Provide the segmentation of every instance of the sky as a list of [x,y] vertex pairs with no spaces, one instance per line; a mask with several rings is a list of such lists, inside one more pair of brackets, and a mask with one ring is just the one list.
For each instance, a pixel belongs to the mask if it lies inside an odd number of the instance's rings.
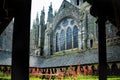
[[[33,24],[33,20],[37,19],[36,18],[37,11],[40,18],[41,10],[43,10],[43,6],[44,6],[45,12],[45,21],[47,19],[47,15],[50,4],[50,2],[52,2],[53,12],[54,14],[54,11],[58,11],[59,7],[60,7],[62,2],[64,1],[62,0],[32,0],[31,14],[31,28]],[[70,0],[66,0],[68,1]]]

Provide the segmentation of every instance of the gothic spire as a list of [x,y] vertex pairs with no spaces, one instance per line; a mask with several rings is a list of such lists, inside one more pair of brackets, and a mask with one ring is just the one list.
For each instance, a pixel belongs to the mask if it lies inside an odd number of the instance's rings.
[[43,5],[43,10],[41,10],[40,20],[40,24],[42,27],[45,23],[45,14],[44,7]]
[[36,24],[39,24],[39,20],[38,13],[37,11],[36,20]]
[[48,16],[47,22],[51,23],[53,20],[53,13],[52,2],[51,2],[49,7]]

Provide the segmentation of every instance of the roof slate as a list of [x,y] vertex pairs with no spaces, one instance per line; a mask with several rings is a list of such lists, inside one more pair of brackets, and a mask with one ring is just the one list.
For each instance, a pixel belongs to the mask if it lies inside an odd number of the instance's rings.
[[[80,53],[73,53],[67,54],[51,57],[51,56],[46,58],[39,56],[30,56],[30,67],[39,67],[43,68],[48,67],[59,67],[63,66],[76,65],[79,63],[82,64],[91,64],[98,63],[98,50],[96,49],[90,49],[92,50],[88,50]],[[109,62],[120,61],[119,55],[120,57],[120,50],[119,52],[120,48],[120,45],[113,45],[115,46],[111,46],[107,47],[107,62]],[[4,54],[0,52],[0,65],[11,65],[11,54],[6,52]]]

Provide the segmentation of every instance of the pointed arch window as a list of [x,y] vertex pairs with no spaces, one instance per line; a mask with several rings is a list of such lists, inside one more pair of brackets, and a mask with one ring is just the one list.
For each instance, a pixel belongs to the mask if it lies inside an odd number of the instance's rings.
[[58,33],[56,33],[56,52],[60,51],[59,50],[59,40]]
[[68,27],[66,35],[67,45],[67,49],[71,49],[72,47],[72,31],[70,27]]
[[61,50],[65,50],[65,34],[64,30],[61,30],[60,37],[60,42]]
[[75,24],[73,31],[73,35],[74,43],[73,41],[74,47],[75,48],[79,47],[78,46],[78,28]]
[[93,45],[93,39],[91,39],[90,42],[90,46],[92,49]]
[[77,0],[77,5],[79,5],[79,0]]

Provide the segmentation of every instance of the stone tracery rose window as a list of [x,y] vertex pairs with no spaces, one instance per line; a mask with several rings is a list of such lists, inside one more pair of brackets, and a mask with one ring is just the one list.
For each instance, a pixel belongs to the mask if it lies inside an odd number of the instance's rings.
[[66,18],[65,20],[63,20],[62,24],[65,28],[68,24],[68,20]]
[[55,32],[55,36],[53,40],[55,40],[52,42],[56,42],[54,44],[54,46],[56,52],[70,49],[75,48],[79,47],[78,46],[78,26],[76,20],[75,20],[71,18],[66,18],[64,19],[60,22],[58,23],[60,24],[56,25]]

